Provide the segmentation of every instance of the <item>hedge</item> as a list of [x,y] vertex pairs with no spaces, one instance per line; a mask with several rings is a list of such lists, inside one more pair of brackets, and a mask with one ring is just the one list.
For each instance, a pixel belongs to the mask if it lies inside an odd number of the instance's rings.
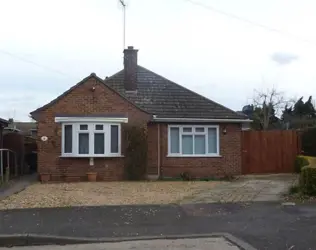
[[305,166],[301,169],[300,180],[300,188],[303,193],[309,195],[316,195],[316,166],[315,164],[311,164],[307,166]]
[[309,159],[305,156],[300,155],[295,158],[294,168],[295,166],[295,171],[296,173],[300,173],[302,168],[305,166],[309,165],[310,163]]
[[316,138],[316,128],[310,128],[306,130],[305,130],[302,135],[302,139],[301,142],[302,146],[302,150],[304,153],[305,154],[311,156],[316,156],[316,140],[313,138]]

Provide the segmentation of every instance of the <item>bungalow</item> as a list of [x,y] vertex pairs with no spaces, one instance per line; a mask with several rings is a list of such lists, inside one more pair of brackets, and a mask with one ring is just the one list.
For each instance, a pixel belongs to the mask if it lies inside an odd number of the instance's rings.
[[228,174],[234,175],[241,173],[241,124],[250,122],[250,120],[223,106],[165,78],[137,64],[137,51],[130,45],[124,52],[124,69],[113,75],[103,80],[94,73],[88,76],[52,101],[31,113],[32,118],[37,121],[38,147],[38,174],[49,174],[52,181],[85,180],[86,174],[92,167],[98,174],[98,180],[122,180],[124,176],[124,127],[128,124],[146,127],[148,140],[147,178],[170,177],[177,177],[184,172],[188,172],[194,177],[207,177]]

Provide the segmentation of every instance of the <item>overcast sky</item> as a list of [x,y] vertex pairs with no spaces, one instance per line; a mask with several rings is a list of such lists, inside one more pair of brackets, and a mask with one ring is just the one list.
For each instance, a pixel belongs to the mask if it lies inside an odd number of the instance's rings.
[[[239,110],[251,101],[254,89],[264,89],[274,86],[283,91],[289,96],[306,96],[316,94],[316,31],[314,25],[316,21],[316,2],[312,0],[198,0],[194,1],[233,15],[230,17],[184,0],[127,0],[127,22],[126,45],[132,45],[138,49],[139,64],[234,110]],[[103,78],[119,71],[123,66],[123,53],[122,10],[117,0],[0,0],[0,117],[29,121],[28,113],[43,105],[60,94],[92,72]],[[283,32],[275,32],[231,17],[236,16]]]

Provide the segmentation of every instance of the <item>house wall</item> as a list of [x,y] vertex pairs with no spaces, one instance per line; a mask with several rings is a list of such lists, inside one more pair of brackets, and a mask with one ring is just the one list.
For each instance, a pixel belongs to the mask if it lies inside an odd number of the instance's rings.
[[[194,177],[204,177],[223,176],[226,174],[241,174],[241,124],[220,124],[220,153],[221,157],[168,157],[168,124],[160,124],[160,165],[162,177],[179,177],[182,172],[189,172]],[[152,174],[158,169],[158,151],[157,149],[158,139],[157,135],[151,137],[151,142],[154,146],[148,151],[149,167]],[[157,124],[148,125],[148,130],[153,134],[158,128]],[[223,126],[226,126],[227,133],[224,135],[222,132]]]
[[[51,181],[69,181],[86,180],[86,173],[92,170],[98,172],[98,180],[122,180],[124,171],[124,158],[94,158],[94,166],[89,166],[89,158],[66,158],[60,157],[61,153],[61,124],[55,123],[54,119],[57,114],[76,114],[80,115],[89,114],[119,114],[128,116],[128,124],[142,125],[146,125],[149,119],[149,115],[134,106],[116,93],[94,78],[89,78],[86,82],[78,86],[65,96],[49,107],[39,113],[38,118],[38,137],[47,136],[48,140],[44,142],[37,139],[38,155],[38,171],[40,174],[45,173],[51,173]],[[122,139],[124,136],[124,124],[122,124]],[[124,154],[124,141],[122,147],[122,154]],[[95,92],[91,91],[91,87],[95,87]]]
[[3,127],[1,123],[0,126],[0,149],[3,148]]

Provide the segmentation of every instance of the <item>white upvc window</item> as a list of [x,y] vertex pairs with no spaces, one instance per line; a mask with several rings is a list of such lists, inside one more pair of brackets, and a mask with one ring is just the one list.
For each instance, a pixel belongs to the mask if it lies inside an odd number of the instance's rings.
[[206,126],[202,125],[168,125],[168,156],[189,157],[213,157],[220,156],[219,147],[219,125],[210,125]]
[[67,120],[63,118],[60,119],[56,118],[57,122],[61,122],[62,128],[61,140],[62,144],[61,149],[63,157],[116,157],[121,156],[121,124],[118,122],[104,122],[103,120],[83,119],[81,118],[76,121],[75,119],[69,119]]

